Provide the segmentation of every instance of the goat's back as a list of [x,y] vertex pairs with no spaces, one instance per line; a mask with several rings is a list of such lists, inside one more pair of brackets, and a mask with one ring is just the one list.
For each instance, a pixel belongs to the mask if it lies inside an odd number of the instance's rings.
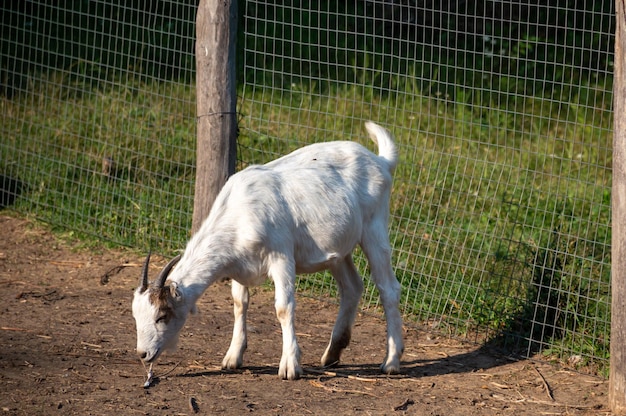
[[207,221],[212,233],[231,237],[233,245],[250,251],[279,252],[294,256],[298,271],[308,272],[323,269],[336,258],[342,258],[349,254],[360,241],[364,227],[375,221],[386,228],[389,209],[389,197],[395,160],[395,147],[391,140],[392,157],[378,156],[357,143],[346,141],[339,141],[308,145],[265,165],[249,167],[232,176],[227,182],[217,199]]

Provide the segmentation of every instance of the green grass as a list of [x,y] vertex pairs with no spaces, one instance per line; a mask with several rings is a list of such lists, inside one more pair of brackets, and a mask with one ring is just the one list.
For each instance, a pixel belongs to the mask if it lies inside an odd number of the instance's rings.
[[[416,85],[402,81],[399,91],[383,94],[362,85],[341,85],[322,91],[303,82],[278,91],[249,85],[240,94],[239,167],[265,162],[307,143],[339,139],[355,139],[373,149],[363,131],[362,120],[371,118],[393,130],[402,154],[395,178],[390,229],[397,275],[403,286],[402,308],[409,321],[425,323],[456,336],[531,349],[537,347],[562,360],[579,353],[582,364],[606,373],[609,331],[611,131],[610,85],[583,85],[566,103],[540,97],[501,101],[493,95],[482,101],[464,89],[456,90],[454,103],[444,97],[422,95]],[[191,85],[164,82],[148,84],[132,80],[120,80],[85,89],[74,79],[65,79],[61,73],[42,78],[28,94],[0,102],[3,116],[0,172],[20,179],[28,186],[14,208],[98,239],[170,253],[184,246],[191,225],[195,156],[195,92]],[[300,280],[299,288],[313,294],[334,294],[334,289],[326,274]],[[377,307],[375,289],[367,285],[364,306]],[[108,156],[117,164],[109,174],[103,173],[102,162]],[[366,261],[358,254],[357,265],[367,274]]]
[[[606,374],[608,362],[610,256],[611,116],[608,90],[598,86],[583,86],[568,105],[539,97],[504,103],[451,102],[419,95],[414,90],[394,95],[374,93],[359,101],[364,92],[360,86],[337,89],[326,95],[308,91],[300,86],[278,96],[262,89],[248,95],[240,108],[245,116],[240,140],[241,158],[245,163],[261,163],[306,142],[356,137],[363,143],[370,146],[362,131],[361,119],[373,118],[392,128],[401,147],[402,161],[397,170],[393,195],[391,232],[397,275],[403,285],[403,309],[410,319],[443,328],[450,334],[519,348],[520,352],[541,350],[563,359],[580,354],[579,366],[588,366]],[[328,276],[320,276],[317,291],[309,279],[302,285],[308,291],[325,295],[329,290]],[[364,304],[377,306],[375,290],[368,285]],[[366,261],[359,259],[361,269],[366,271]],[[455,97],[463,99],[462,90]]]
[[[124,245],[145,247],[152,246],[168,251],[180,248],[188,237],[193,201],[195,129],[193,90],[189,85],[167,84],[114,83],[101,89],[87,89],[56,74],[44,80],[32,92],[17,99],[2,101],[4,139],[0,147],[1,169],[6,175],[18,178],[27,184],[26,198],[18,199],[16,210],[35,213],[42,220],[71,227],[79,231]],[[114,166],[105,174],[103,164],[104,158],[113,158]]]

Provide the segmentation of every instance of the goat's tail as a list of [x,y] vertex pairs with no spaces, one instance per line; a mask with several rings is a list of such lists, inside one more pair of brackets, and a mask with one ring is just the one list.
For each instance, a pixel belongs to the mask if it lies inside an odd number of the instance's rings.
[[389,166],[390,171],[394,170],[398,161],[398,151],[390,132],[384,128],[371,121],[366,121],[365,127],[372,140],[377,143],[379,150],[379,156],[386,160]]

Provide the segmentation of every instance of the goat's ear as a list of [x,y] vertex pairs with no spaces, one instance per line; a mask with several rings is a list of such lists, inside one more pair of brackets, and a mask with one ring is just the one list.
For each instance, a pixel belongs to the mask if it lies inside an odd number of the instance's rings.
[[170,294],[172,298],[176,301],[180,301],[182,297],[182,293],[178,287],[177,283],[173,282],[171,282],[169,286]]

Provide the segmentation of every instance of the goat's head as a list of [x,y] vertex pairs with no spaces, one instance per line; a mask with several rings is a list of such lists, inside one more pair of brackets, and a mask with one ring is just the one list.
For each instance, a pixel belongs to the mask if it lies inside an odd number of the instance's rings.
[[180,255],[172,259],[162,270],[155,281],[149,286],[148,279],[148,270],[150,255],[149,253],[144,263],[139,287],[135,290],[132,305],[132,312],[136,323],[137,333],[137,353],[144,362],[154,362],[163,351],[175,349],[180,331],[185,322],[190,309],[186,304],[181,290],[175,282],[169,282],[166,286],[166,280],[171,270],[180,259]]

